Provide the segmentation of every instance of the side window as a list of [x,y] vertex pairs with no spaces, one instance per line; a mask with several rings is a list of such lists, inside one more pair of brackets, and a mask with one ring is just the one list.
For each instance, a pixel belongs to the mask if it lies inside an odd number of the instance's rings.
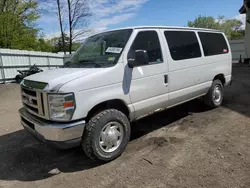
[[180,60],[189,59],[194,58],[201,57],[201,50],[195,32],[189,31],[165,31],[164,33],[169,47],[172,58],[172,59],[177,61]]
[[224,36],[220,33],[212,33],[204,32],[200,32],[198,33],[203,47],[205,57],[206,56],[210,56],[215,55],[224,54],[229,52],[229,49]]
[[149,59],[149,63],[151,64],[155,63],[159,63],[163,62],[162,55],[161,47],[160,44],[157,32],[155,31],[142,31],[144,32],[139,32],[135,39],[133,44],[131,48],[129,53],[129,57],[133,56],[134,52],[137,50],[146,50],[148,54]]

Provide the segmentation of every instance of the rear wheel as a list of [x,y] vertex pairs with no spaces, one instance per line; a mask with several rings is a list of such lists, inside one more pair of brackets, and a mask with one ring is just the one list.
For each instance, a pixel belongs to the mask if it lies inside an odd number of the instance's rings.
[[219,80],[214,80],[211,87],[210,88],[208,92],[204,98],[204,103],[210,107],[212,108],[216,108],[220,106],[222,103],[224,94],[223,91],[223,85],[221,81]]
[[87,156],[95,160],[107,162],[113,160],[122,154],[126,147],[129,141],[130,137],[130,124],[128,119],[123,113],[119,111],[114,109],[109,109],[111,110],[106,110],[99,113],[92,118],[90,120],[87,124],[83,134],[82,143],[82,147]]

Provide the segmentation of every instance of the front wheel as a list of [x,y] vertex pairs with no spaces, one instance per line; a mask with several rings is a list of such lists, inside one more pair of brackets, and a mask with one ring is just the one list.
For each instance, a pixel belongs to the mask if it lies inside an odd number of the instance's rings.
[[83,134],[82,143],[82,147],[86,155],[92,159],[100,161],[108,162],[113,160],[122,154],[126,147],[129,141],[130,137],[130,131],[131,133],[130,124],[128,118],[123,113],[119,111],[114,109],[109,109],[111,110],[106,110],[99,113],[92,118],[90,120],[87,124]]
[[204,103],[210,107],[212,108],[216,108],[220,106],[222,103],[224,94],[223,91],[223,85],[221,81],[219,80],[214,80],[211,87],[210,88],[208,92],[204,98]]

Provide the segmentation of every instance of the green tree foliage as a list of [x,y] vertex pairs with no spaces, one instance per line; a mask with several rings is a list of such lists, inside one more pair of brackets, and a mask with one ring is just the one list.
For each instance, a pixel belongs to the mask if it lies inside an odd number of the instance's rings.
[[199,16],[193,21],[188,21],[188,25],[189,27],[204,28],[214,29],[221,30],[225,33],[228,38],[228,39],[233,40],[238,39],[242,39],[244,38],[244,34],[245,32],[242,28],[243,23],[240,21],[236,19],[227,19],[223,16],[220,16],[216,19],[210,16]]
[[38,45],[37,49],[38,51],[47,52],[53,52],[54,51],[54,47],[50,44],[48,40],[46,40],[43,38],[39,38],[38,41]]
[[[64,49],[63,44],[62,38],[64,38],[65,42],[64,40],[65,48],[66,52],[69,52],[69,48],[70,40],[69,36],[64,33],[64,37],[55,37],[49,40],[48,42],[52,47],[53,45],[52,52],[58,53],[56,52],[63,52]],[[81,43],[75,42],[73,42],[72,45],[72,50],[73,52],[77,50],[80,47]]]
[[[56,38],[49,40],[44,39],[44,34],[41,34],[41,29],[37,28],[36,22],[39,18],[38,5],[38,0],[0,0],[0,48],[16,49],[25,50],[43,51],[48,52],[59,52],[63,51],[63,46],[61,37]],[[65,35],[66,45],[66,51],[69,51],[69,37]],[[73,43],[72,50],[75,51],[79,47],[79,43]]]
[[[63,38],[62,36],[59,37],[55,37],[49,40],[49,42],[53,47],[53,52],[57,53],[58,52],[64,52],[64,48],[66,52],[67,50],[68,52],[69,46],[69,38],[65,33]],[[62,39],[64,39],[64,43],[63,41]]]
[[240,30],[236,31],[233,31],[231,34],[231,40],[239,40],[244,38],[245,34],[245,30]]
[[46,51],[51,52],[53,47],[46,41],[41,37],[38,36],[40,31],[40,29],[36,27],[36,22],[39,17],[39,12],[37,11],[38,7],[38,4],[36,0],[0,0],[0,48],[18,49],[23,50],[31,50]]
[[218,29],[219,29],[220,25],[213,17],[209,16],[208,17],[206,16],[199,16],[193,21],[188,21],[188,26],[190,27],[203,28]]
[[0,0],[0,24],[1,22],[0,31],[0,47],[7,48],[22,48],[20,49],[26,48],[30,49],[34,48],[34,45],[36,38],[39,29],[36,29],[34,23],[39,17],[39,15],[36,9],[38,5],[36,1],[32,0]]
[[81,45],[81,43],[75,42],[73,42],[72,46],[72,50],[73,52],[77,50]]

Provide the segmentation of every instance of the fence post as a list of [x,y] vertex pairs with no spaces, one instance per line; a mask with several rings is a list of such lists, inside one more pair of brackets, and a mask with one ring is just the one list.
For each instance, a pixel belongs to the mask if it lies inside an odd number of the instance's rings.
[[1,72],[3,83],[5,83],[5,74],[3,66],[3,62],[1,52],[0,53],[0,66]]
[[31,64],[31,59],[30,54],[28,54],[28,57],[29,67],[33,66]]
[[47,64],[50,71],[50,59],[48,55],[47,57]]

